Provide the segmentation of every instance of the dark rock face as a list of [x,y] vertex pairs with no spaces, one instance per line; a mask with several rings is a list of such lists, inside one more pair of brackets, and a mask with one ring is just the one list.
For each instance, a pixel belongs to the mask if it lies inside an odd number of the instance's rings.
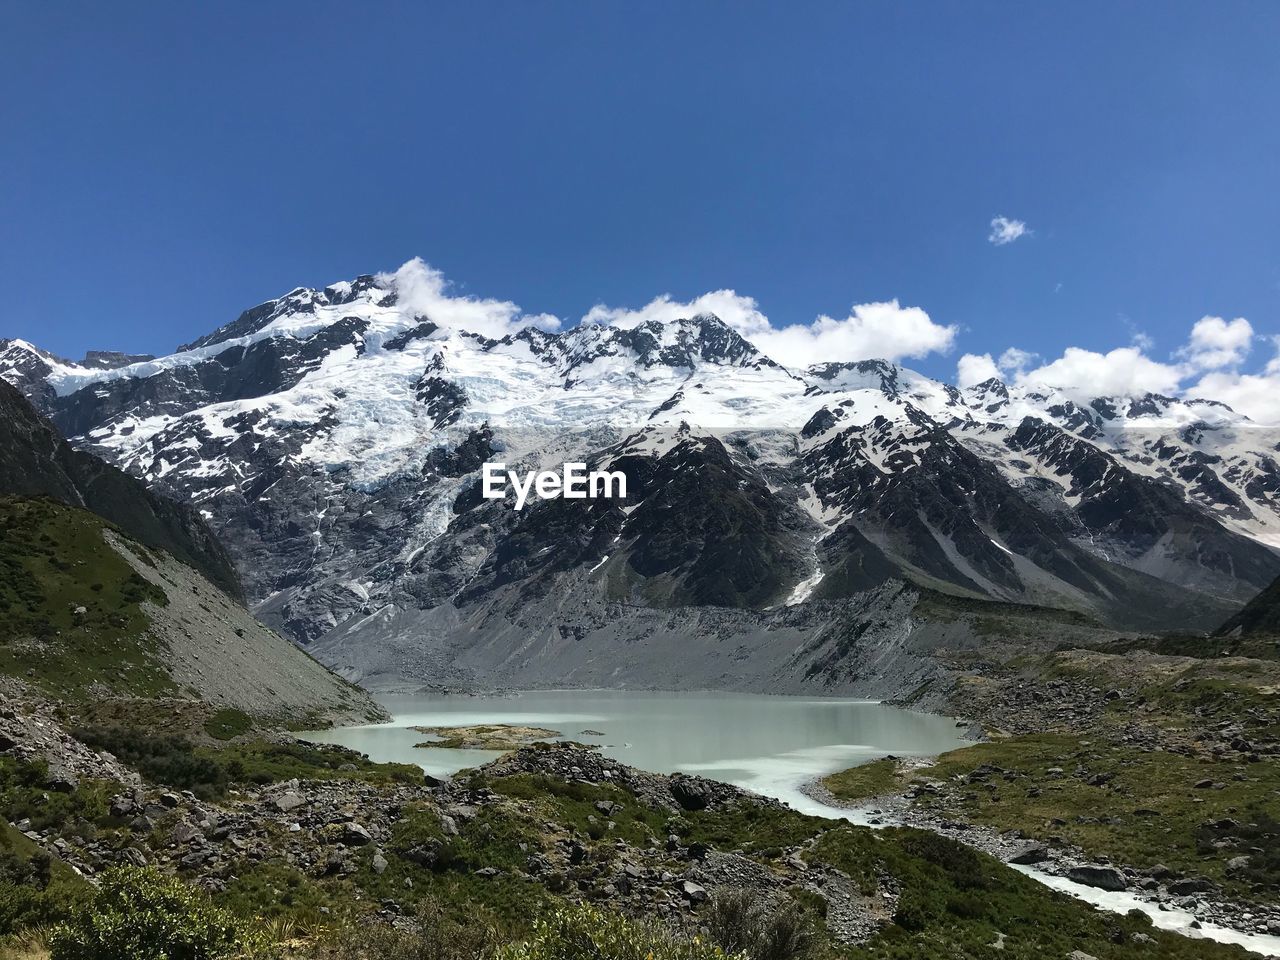
[[622,537],[630,543],[629,568],[649,583],[666,578],[677,584],[658,605],[764,606],[795,580],[800,567],[796,558],[799,523],[759,476],[753,476],[733,461],[721,443],[708,438],[681,442],[655,464],[651,472],[641,474],[634,497],[640,502],[623,525]]
[[664,324],[649,320],[629,329],[602,327],[597,338],[572,341],[568,335],[546,335],[532,345],[552,362],[560,366],[572,382],[574,372],[603,357],[630,356],[641,367],[664,366],[692,370],[704,362],[732,366],[777,367],[776,363],[763,355],[755,347],[717,317],[703,314],[681,322],[674,338],[669,338]]
[[[617,558],[617,574],[609,590],[615,596],[658,607],[695,606],[757,607],[777,599],[799,573],[799,520],[785,503],[770,492],[765,482],[735,461],[717,439],[685,438],[657,459],[624,453],[607,464],[627,477],[627,499],[574,502],[561,499],[542,502],[517,514],[489,505],[483,516],[490,527],[505,523],[491,554],[461,598],[466,602],[477,600],[505,584],[522,583],[524,596],[544,596],[556,576],[609,555]],[[550,557],[545,547],[556,544]]]
[[199,571],[233,597],[244,598],[239,579],[224,549],[194,508],[151,492],[143,483],[91,455],[72,449],[49,422],[37,414],[23,396],[6,382],[0,381],[0,493],[28,496],[48,496],[91,511],[107,519],[144,544],[163,549]]
[[462,388],[433,372],[428,372],[415,385],[415,398],[426,407],[436,429],[447,427],[458,420],[462,409],[467,404],[467,396]]
[[[1200,599],[1209,610],[1200,609],[1158,578],[1102,561],[1072,540],[1059,522],[1012,486],[998,470],[923,417],[914,436],[880,417],[866,425],[846,428],[805,453],[802,463],[823,503],[837,505],[850,519],[822,544],[823,564],[833,571],[818,589],[820,597],[842,588],[859,588],[916,570],[936,580],[996,599],[1062,605],[1061,596],[1078,591],[1100,597],[1103,612],[1118,623],[1149,628],[1162,622],[1171,605],[1196,624],[1211,622],[1216,612],[1229,608],[1229,602]],[[1193,520],[1206,535],[1233,546],[1261,575],[1280,561],[1266,549],[1197,515]],[[881,468],[885,463],[896,467],[889,473]]]
[[[1267,581],[1276,556],[1260,543],[1229,531],[1169,488],[1138,476],[1112,456],[1049,422],[1027,417],[1005,442],[1013,451],[1032,452],[1058,476],[1066,479],[1070,491],[1080,502],[1065,526],[1066,532],[1108,545],[1109,552],[1129,565],[1183,585],[1203,588],[1208,582],[1228,597],[1245,599],[1252,585]],[[1242,510],[1245,506],[1237,495],[1222,485],[1214,497],[1221,510]]]
[[15,387],[42,412],[47,411],[57,396],[48,380],[55,364],[67,363],[63,359],[22,342],[8,339],[0,339],[0,372],[5,380]]
[[178,416],[211,404],[257,397],[287,389],[297,384],[335,350],[347,345],[363,351],[363,334],[368,321],[349,316],[305,339],[277,338],[262,339],[246,347],[231,346],[211,358],[189,365],[177,366],[143,378],[123,377],[103,382],[90,391],[80,391],[51,401],[47,413],[68,436],[80,435],[124,415],[148,417],[161,415]]

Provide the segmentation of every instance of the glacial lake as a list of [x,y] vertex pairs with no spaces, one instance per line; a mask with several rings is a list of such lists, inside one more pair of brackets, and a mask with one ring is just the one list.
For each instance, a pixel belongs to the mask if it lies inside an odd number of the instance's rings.
[[436,775],[448,775],[500,756],[498,752],[416,747],[432,737],[409,728],[504,723],[559,730],[562,738],[600,746],[602,754],[650,772],[699,774],[780,799],[805,812],[830,814],[831,810],[807,798],[798,788],[813,778],[886,755],[932,755],[968,744],[952,719],[915,713],[873,702],[843,699],[730,693],[569,690],[525,692],[513,695],[397,695],[378,698],[395,719],[389,723],[301,733],[305,739],[351,747],[378,761],[413,763]]

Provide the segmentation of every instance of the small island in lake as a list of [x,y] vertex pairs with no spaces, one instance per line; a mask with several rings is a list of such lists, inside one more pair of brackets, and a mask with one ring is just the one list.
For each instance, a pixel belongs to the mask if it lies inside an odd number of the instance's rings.
[[421,742],[414,746],[420,748],[440,748],[511,751],[534,742],[555,739],[561,736],[560,731],[544,728],[511,724],[484,724],[478,725],[444,726],[417,726],[410,728],[417,732],[435,736],[441,739]]

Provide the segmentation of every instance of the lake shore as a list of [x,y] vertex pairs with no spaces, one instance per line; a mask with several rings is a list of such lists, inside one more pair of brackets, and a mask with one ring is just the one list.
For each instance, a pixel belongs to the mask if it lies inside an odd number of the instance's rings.
[[[1107,891],[1071,879],[1069,873],[1078,867],[1097,867],[1078,851],[1050,848],[1027,837],[972,824],[945,819],[916,808],[905,794],[888,794],[850,803],[837,797],[817,778],[800,786],[801,793],[817,803],[830,808],[834,817],[849,816],[854,822],[874,827],[902,826],[925,830],[947,837],[996,858],[1038,880],[1105,909],[1135,906],[1151,917],[1156,926],[1186,935],[1201,936],[1225,943],[1235,943],[1268,956],[1280,955],[1280,911],[1273,911],[1270,916],[1258,916],[1257,907],[1224,900],[1200,899],[1193,904],[1171,902],[1169,897],[1145,893],[1139,890]],[[1106,906],[1107,893],[1124,893],[1137,903]],[[1106,865],[1125,873],[1123,865]]]

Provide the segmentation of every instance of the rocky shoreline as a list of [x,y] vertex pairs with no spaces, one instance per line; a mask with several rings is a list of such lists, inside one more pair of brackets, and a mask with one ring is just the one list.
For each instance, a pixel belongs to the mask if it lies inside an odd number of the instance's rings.
[[[966,845],[1011,865],[1029,867],[1038,872],[1109,892],[1124,892],[1160,911],[1178,909],[1194,916],[1192,930],[1209,923],[1248,935],[1280,936],[1280,908],[1235,902],[1214,896],[1212,884],[1202,878],[1181,876],[1165,867],[1140,869],[1099,859],[1090,861],[1079,849],[1044,844],[1015,831],[1001,832],[988,827],[937,816],[913,804],[913,792],[883,795],[852,803],[839,799],[817,779],[803,784],[800,791],[811,800],[834,809],[863,814],[859,821],[874,827],[903,826],[930,831]],[[929,766],[928,758],[922,758],[921,768]]]
[[[624,824],[637,824],[635,803],[674,826],[688,816],[740,814],[752,818],[789,815],[783,804],[722,783],[693,776],[654,774],[621,764],[579,744],[555,743],[521,747],[463,777],[442,779],[419,773],[410,781],[367,782],[354,777],[361,754],[335,745],[319,746],[342,776],[239,785],[216,800],[147,782],[106,752],[92,750],[67,734],[41,698],[12,696],[0,706],[0,759],[39,763],[43,781],[36,788],[70,796],[83,787],[110,786],[104,818],[94,830],[75,823],[10,822],[10,828],[90,882],[114,866],[154,866],[219,896],[262,865],[275,864],[318,882],[360,882],[370,887],[414,869],[465,873],[486,883],[540,886],[569,899],[598,903],[639,916],[660,917],[679,926],[696,922],[698,910],[720,891],[747,891],[766,900],[787,901],[792,890],[821,899],[829,932],[839,941],[856,944],[872,936],[892,918],[895,899],[890,887],[870,897],[841,870],[803,858],[816,839],[812,836],[763,860],[742,850],[686,838],[674,829],[624,833]],[[531,819],[540,801],[489,786],[525,775],[595,796],[584,823],[541,819],[514,861],[500,856],[460,865],[458,850],[484,850],[494,835]],[[393,925],[411,922],[416,891],[407,876],[375,903],[378,919]],[[428,835],[410,841],[405,823],[430,823]]]

